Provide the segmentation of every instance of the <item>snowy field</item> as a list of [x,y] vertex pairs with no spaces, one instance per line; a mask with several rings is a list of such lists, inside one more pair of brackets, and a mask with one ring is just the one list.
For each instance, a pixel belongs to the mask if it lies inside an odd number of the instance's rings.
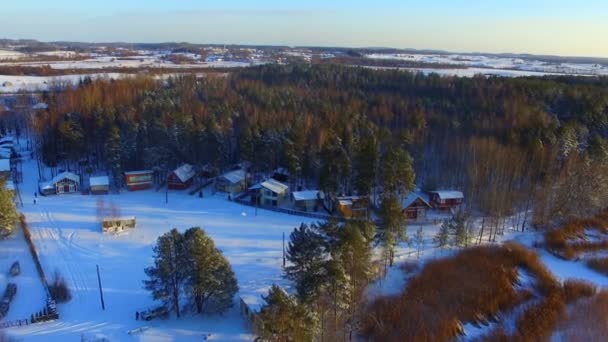
[[0,93],[14,93],[20,91],[34,92],[39,91],[44,91],[56,86],[62,87],[66,85],[77,85],[79,81],[86,77],[89,77],[93,79],[101,78],[116,79],[122,77],[127,74],[113,73],[98,73],[94,74],[67,75],[59,76],[22,76],[0,75]]
[[[24,204],[20,209],[26,216],[47,277],[51,277],[56,268],[66,279],[72,291],[73,298],[69,303],[59,305],[60,321],[31,326],[7,329],[10,335],[25,341],[80,341],[81,337],[105,337],[112,341],[147,341],[170,340],[175,341],[200,340],[209,333],[209,340],[236,341],[253,339],[246,322],[239,314],[237,296],[234,308],[223,316],[188,316],[180,320],[174,319],[145,322],[135,321],[135,310],[142,310],[154,305],[149,293],[141,287],[145,276],[143,269],[152,264],[152,249],[157,237],[175,227],[182,231],[195,225],[204,228],[229,260],[238,279],[241,296],[259,299],[273,283],[286,284],[282,278],[282,233],[288,238],[294,227],[309,219],[259,210],[256,216],[253,208],[243,206],[230,202],[222,195],[205,194],[203,199],[176,191],[169,192],[169,203],[165,205],[165,193],[151,190],[99,196],[73,195],[38,197],[37,204],[33,204],[37,175],[35,162],[30,160],[23,164],[24,180],[20,190]],[[15,304],[19,306],[8,314],[10,319],[27,318],[32,312],[40,310],[44,303],[44,294],[32,264],[22,263],[26,267],[19,281],[28,283],[18,291]],[[137,229],[118,235],[102,234],[96,218],[96,208],[98,199],[103,199],[106,204],[115,203],[123,216],[136,216]],[[21,234],[10,240],[9,254],[3,249],[0,266],[7,270],[15,258],[27,259],[27,250]],[[105,311],[101,310],[98,285],[95,270],[97,264],[100,268],[106,307]],[[127,331],[144,326],[150,327],[134,336],[128,335]]]
[[433,64],[439,64],[459,66],[463,66],[467,68],[445,69],[419,69],[424,72],[434,71],[441,75],[450,75],[470,77],[476,74],[489,74],[501,76],[515,77],[522,76],[535,76],[548,74],[577,75],[591,76],[608,75],[608,66],[599,64],[571,63],[550,63],[540,60],[517,58],[510,58],[493,56],[448,54],[443,55],[435,54],[385,54],[378,53],[366,55],[366,58],[375,59],[395,60]]

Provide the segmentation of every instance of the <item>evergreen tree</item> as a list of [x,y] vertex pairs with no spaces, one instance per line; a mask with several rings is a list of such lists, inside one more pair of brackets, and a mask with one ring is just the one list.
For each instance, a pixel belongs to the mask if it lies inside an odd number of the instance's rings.
[[382,180],[385,194],[389,193],[398,194],[403,197],[408,191],[412,191],[415,185],[414,184],[415,176],[413,168],[413,161],[408,152],[398,145],[388,146],[382,158]]
[[424,231],[422,226],[419,226],[419,227],[414,235],[413,240],[414,243],[416,247],[417,253],[417,257],[419,258],[422,250],[424,246]]
[[16,224],[18,220],[18,214],[15,205],[13,201],[13,196],[11,192],[5,188],[5,180],[0,179],[0,236],[3,237],[10,235],[13,231]]
[[237,281],[229,263],[219,250],[215,247],[214,243],[205,233],[202,229],[196,227],[188,229],[184,234],[185,246],[188,261],[186,264],[188,276],[186,283],[190,297],[194,304],[198,313],[202,313],[206,311],[223,312],[232,306],[234,294],[238,291]]
[[288,295],[280,288],[274,284],[269,291],[268,295],[263,298],[265,302],[261,309],[256,322],[256,327],[257,333],[262,340],[269,341],[285,342],[298,341],[313,341],[316,332],[315,329],[316,323],[314,318],[305,307],[297,303],[295,299]]
[[287,250],[286,257],[290,264],[285,269],[287,278],[291,280],[295,283],[298,298],[303,302],[311,302],[316,294],[323,280],[323,271],[322,267],[326,255],[324,239],[315,225],[308,226],[302,223],[301,226],[295,229],[290,235],[290,240]]
[[448,221],[446,219],[442,224],[439,231],[435,237],[434,239],[436,243],[436,246],[440,248],[444,248],[448,246],[449,244],[450,229],[450,225]]
[[376,141],[373,137],[364,137],[359,142],[356,152],[354,165],[357,171],[355,175],[354,185],[359,194],[370,194],[373,186],[376,172],[378,155],[378,147]]
[[104,150],[105,154],[106,162],[112,174],[113,178],[117,184],[120,184],[122,178],[121,175],[122,171],[121,158],[122,151],[121,150],[121,140],[119,128],[115,126],[112,126],[109,132],[109,135],[105,143]]
[[380,217],[382,221],[382,225],[379,237],[384,249],[385,262],[392,266],[394,259],[394,252],[396,245],[399,241],[407,241],[407,237],[405,225],[405,220],[401,210],[401,203],[395,194],[389,193],[382,201],[380,209]]
[[183,291],[183,287],[188,277],[188,265],[183,262],[187,260],[185,252],[183,236],[174,228],[169,232],[161,236],[157,239],[157,243],[153,250],[154,252],[154,266],[145,269],[145,272],[149,279],[144,281],[144,287],[151,292],[154,300],[161,300],[166,309],[173,310],[179,318],[181,312],[180,301]]

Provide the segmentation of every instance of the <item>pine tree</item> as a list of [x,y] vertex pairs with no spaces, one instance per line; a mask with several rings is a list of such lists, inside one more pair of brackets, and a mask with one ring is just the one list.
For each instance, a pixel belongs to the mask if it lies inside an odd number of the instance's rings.
[[188,261],[186,264],[188,276],[186,283],[190,297],[196,307],[197,313],[202,313],[208,311],[218,312],[222,313],[232,306],[234,294],[238,291],[237,281],[229,263],[219,250],[215,247],[214,243],[205,233],[202,229],[197,227],[188,229],[184,234],[185,246]]
[[409,153],[397,144],[392,145],[394,146],[389,146],[385,152],[382,159],[382,178],[384,190],[385,193],[397,194],[404,196],[409,191],[414,189],[415,174],[412,166],[413,161]]
[[361,194],[370,194],[373,186],[377,166],[378,152],[378,147],[376,141],[373,137],[365,137],[360,140],[356,150],[354,166],[357,171],[355,175],[354,184],[356,190]]
[[154,248],[154,266],[145,269],[145,272],[149,279],[144,281],[144,285],[146,289],[152,292],[152,295],[155,300],[161,300],[164,306],[169,309],[174,311],[179,318],[181,312],[180,299],[183,291],[183,287],[188,277],[188,268],[183,261],[187,260],[185,253],[183,237],[175,228],[169,232],[159,237]]
[[448,246],[449,244],[450,226],[449,221],[445,220],[442,224],[439,231],[435,237],[434,239],[436,243],[436,246],[440,248],[444,248]]
[[390,193],[382,200],[380,211],[380,217],[382,220],[382,225],[379,237],[384,249],[385,262],[392,266],[394,259],[394,252],[396,245],[399,241],[407,241],[407,236],[405,226],[405,220],[401,210],[401,205],[399,200],[394,194]]
[[0,237],[5,237],[9,235],[13,232],[15,226],[18,220],[18,214],[12,197],[13,197],[12,193],[6,189],[5,184],[5,180],[0,179]]
[[104,150],[107,165],[109,168],[116,183],[120,184],[122,178],[121,175],[122,171],[121,156],[121,140],[119,128],[115,126],[112,126],[109,132],[109,135],[105,143]]
[[424,231],[422,226],[419,226],[419,227],[414,235],[414,236],[413,240],[417,250],[417,257],[419,258],[422,250],[424,246]]
[[314,318],[307,309],[286,293],[276,285],[273,285],[269,291],[268,295],[263,297],[265,303],[262,307],[256,321],[256,327],[257,333],[262,340],[269,341],[285,342],[298,341],[313,341],[317,329],[313,328],[317,325]]
[[290,241],[288,245],[286,256],[290,264],[285,268],[286,277],[295,283],[298,298],[305,303],[311,302],[316,295],[323,279],[323,271],[322,267],[325,259],[326,253],[324,245],[324,239],[315,225],[309,226],[303,224],[290,234]]

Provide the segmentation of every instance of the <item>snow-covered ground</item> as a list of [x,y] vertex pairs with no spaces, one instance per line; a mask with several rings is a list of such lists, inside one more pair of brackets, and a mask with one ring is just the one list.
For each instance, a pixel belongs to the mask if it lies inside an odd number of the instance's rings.
[[439,64],[455,66],[462,66],[462,68],[446,69],[420,68],[408,68],[415,71],[419,70],[425,73],[435,72],[441,75],[448,75],[470,77],[479,74],[486,74],[509,77],[532,76],[538,76],[555,74],[568,75],[583,75],[587,76],[598,75],[608,75],[608,66],[599,64],[571,63],[551,63],[539,60],[531,59],[499,57],[495,56],[473,55],[445,54],[391,54],[375,53],[366,55],[366,58],[375,59],[392,60],[434,64]]
[[[206,193],[203,199],[185,192],[171,191],[165,204],[165,193],[152,190],[97,196],[78,194],[37,198],[37,204],[33,203],[38,178],[35,161],[27,160],[23,166],[23,180],[21,194],[24,205],[20,209],[26,216],[47,277],[51,277],[56,268],[65,277],[72,291],[73,299],[68,303],[59,305],[60,321],[8,329],[9,335],[28,341],[80,341],[82,335],[88,338],[104,336],[113,342],[136,339],[147,341],[170,340],[176,341],[197,340],[208,334],[210,340],[233,341],[254,339],[245,320],[239,315],[238,296],[259,299],[273,283],[286,284],[282,277],[282,237],[284,232],[287,240],[291,231],[302,222],[312,222],[308,219],[259,210],[255,216],[255,208],[245,207],[228,201],[224,195]],[[229,260],[237,277],[240,289],[233,309],[221,316],[188,316],[180,320],[174,318],[143,323],[135,320],[135,311],[155,305],[149,293],[142,288],[142,281],[146,278],[143,269],[152,264],[152,249],[157,237],[175,227],[182,230],[199,225],[210,235]],[[15,309],[10,310],[10,319],[29,318],[30,314],[42,308],[44,296],[42,286],[31,269],[33,265],[26,262],[21,281],[30,284],[18,292]],[[96,218],[97,201],[102,199],[108,205],[113,202],[124,216],[136,216],[137,228],[124,234],[116,235],[102,233]],[[0,251],[0,267],[7,268],[14,258],[27,259],[25,243],[18,236],[8,241],[12,247]],[[101,309],[95,265],[100,266],[106,310]],[[143,326],[150,327],[133,337],[126,332]]]
[[85,77],[89,77],[93,79],[101,78],[116,79],[122,77],[127,74],[113,73],[96,73],[94,74],[66,75],[60,76],[22,76],[0,75],[0,93],[14,93],[20,91],[26,91],[31,92],[40,91],[44,91],[56,86],[58,87],[62,87],[66,85],[75,85]]

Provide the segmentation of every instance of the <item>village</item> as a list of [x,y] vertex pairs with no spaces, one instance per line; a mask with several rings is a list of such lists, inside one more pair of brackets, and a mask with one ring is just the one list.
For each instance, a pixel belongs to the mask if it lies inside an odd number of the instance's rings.
[[[65,275],[75,296],[69,304],[56,306],[45,293],[44,286],[30,284],[21,289],[22,284],[17,281],[20,291],[29,292],[36,288],[38,300],[23,306],[24,301],[19,296],[6,313],[5,324],[17,326],[16,334],[38,332],[36,326],[47,319],[38,318],[37,310],[44,306],[44,313],[52,311],[51,321],[76,323],[98,314],[98,286],[103,278],[106,305],[127,300],[130,308],[147,321],[163,315],[150,300],[139,284],[144,275],[127,283],[136,296],[112,298],[125,279],[120,274],[141,274],[141,268],[149,258],[149,252],[128,252],[135,246],[147,246],[162,232],[174,226],[183,227],[200,225],[216,238],[235,268],[241,288],[234,309],[229,313],[243,322],[244,333],[249,330],[253,313],[260,309],[262,295],[271,284],[278,283],[288,289],[290,285],[281,275],[285,236],[300,223],[327,220],[347,221],[369,219],[378,220],[373,208],[373,199],[367,196],[325,196],[322,191],[295,185],[284,168],[278,168],[268,177],[250,174],[247,162],[240,163],[217,175],[195,169],[192,165],[182,164],[163,178],[154,170],[134,170],[124,172],[121,189],[109,174],[96,173],[87,175],[61,170],[53,176],[52,169],[40,164],[28,148],[31,144],[24,139],[8,135],[0,140],[2,174],[6,181],[5,185],[13,194],[19,209],[25,215],[42,268],[47,275],[58,270]],[[402,214],[410,222],[429,226],[428,242],[430,246],[437,226],[464,202],[464,196],[460,191],[416,191],[402,197]],[[127,323],[128,329],[121,329],[121,333],[155,334],[154,325],[143,327]],[[119,262],[107,264],[117,254],[139,262],[127,268]],[[240,238],[225,238],[225,226],[233,227]],[[34,278],[34,267],[25,261],[25,275]],[[120,308],[121,320],[131,320],[133,315]],[[94,267],[101,267],[101,280],[95,276]],[[263,249],[252,253],[240,245]],[[269,225],[274,228],[264,232],[257,227]],[[206,326],[212,332],[215,318]],[[92,314],[87,318],[81,317],[83,311]],[[251,261],[258,266],[250,269]],[[244,238],[247,243],[238,242]]]

